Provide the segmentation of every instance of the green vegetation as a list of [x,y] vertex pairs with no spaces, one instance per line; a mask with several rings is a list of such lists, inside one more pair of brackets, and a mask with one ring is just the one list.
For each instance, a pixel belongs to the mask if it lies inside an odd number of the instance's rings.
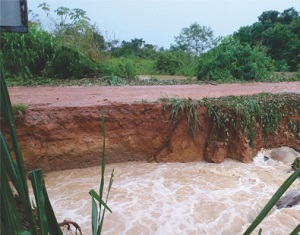
[[254,129],[256,123],[258,123],[265,139],[269,136],[273,135],[281,120],[285,118],[289,119],[289,126],[296,139],[299,126],[291,120],[291,115],[300,113],[300,94],[277,94],[261,93],[261,94],[250,96],[233,96],[218,98],[207,98],[199,100],[185,99],[181,99],[171,98],[173,99],[163,98],[158,101],[165,103],[165,107],[170,105],[171,111],[170,110],[171,116],[175,121],[180,112],[187,117],[189,131],[194,135],[195,131],[201,130],[204,135],[203,126],[199,121],[198,112],[199,107],[207,107],[206,116],[213,121],[213,127],[208,138],[213,138],[217,140],[222,140],[226,143],[233,133],[234,134],[238,128],[247,135],[251,146],[253,146],[255,137],[258,130]]
[[[262,81],[294,81],[300,79],[300,59],[299,55],[300,39],[299,28],[300,22],[299,12],[292,8],[286,10],[281,13],[274,11],[264,12],[253,25],[242,27],[231,36],[222,39],[214,36],[213,31],[210,27],[200,25],[196,22],[192,23],[189,27],[183,28],[175,38],[169,49],[159,48],[154,45],[146,43],[142,38],[135,38],[128,41],[120,41],[108,36],[104,37],[96,25],[91,23],[85,11],[75,8],[58,7],[53,12],[48,4],[42,3],[39,7],[45,12],[51,24],[46,28],[40,21],[38,16],[31,13],[30,20],[30,29],[28,34],[17,34],[1,33],[0,38],[1,53],[4,60],[4,71],[9,85],[64,85],[68,80],[89,79],[88,85],[122,85],[126,84],[140,85],[136,75],[178,75],[190,78],[197,76],[200,81],[216,81],[220,83],[227,82]],[[159,84],[186,84],[187,81],[178,82],[170,81]],[[148,80],[145,85],[156,85],[158,81]],[[81,84],[81,80],[69,83]]]
[[293,165],[291,165],[293,170],[298,170],[296,169],[300,168],[300,157],[297,157],[292,164]]
[[[113,183],[114,171],[115,170],[112,171],[109,182],[107,194],[104,202],[104,199],[103,201],[104,185],[104,177],[106,161],[105,142],[106,132],[104,118],[103,111],[102,113],[102,122],[103,144],[102,156],[101,173],[101,182],[99,188],[99,193],[98,195],[94,189],[90,190],[89,194],[91,195],[92,199],[92,234],[95,235],[99,235],[101,234],[106,210],[107,210],[112,213],[112,212],[108,206],[107,207],[107,202],[110,191]],[[96,200],[98,202],[98,206],[96,202]]]
[[[1,185],[0,189],[1,199],[1,234],[62,234],[52,209],[46,190],[41,170],[30,171],[29,176],[34,192],[37,209],[37,216],[34,215],[33,209],[30,201],[26,175],[22,155],[18,141],[12,107],[5,81],[2,66],[0,67],[1,75],[0,80],[1,86],[1,117],[8,127],[10,143],[9,145],[1,131],[0,133],[1,145],[1,159],[0,163],[1,171]],[[28,228],[25,228],[23,224],[23,216],[28,224]],[[15,199],[13,191],[18,195],[20,205]],[[23,213],[22,215],[19,211],[19,206]]]
[[[249,227],[243,234],[244,235],[250,235],[253,231],[261,222],[268,214],[280,198],[286,191],[297,178],[298,177],[300,176],[300,168],[298,168],[280,187],[272,197],[270,200],[262,210],[260,213],[252,223]],[[300,230],[300,224],[289,234],[295,235],[299,234]]]
[[178,49],[186,52],[189,54],[197,56],[201,55],[206,50],[210,49],[218,43],[219,38],[215,38],[213,32],[213,31],[210,27],[204,26],[199,25],[197,22],[192,23],[188,28],[183,28],[180,33],[179,36],[175,37],[175,40],[176,44],[172,45],[173,49]]
[[[164,109],[164,111],[169,104],[171,107],[171,109],[170,113],[173,120],[176,121],[178,116],[180,112],[184,114],[186,114],[187,118],[188,128],[189,133],[190,133],[192,137],[198,129],[202,130],[202,126],[199,120],[198,115],[198,110],[201,106],[205,106],[205,104],[204,100],[193,100],[189,98],[188,99],[170,98],[161,98],[160,97],[159,102],[161,102],[165,105]],[[205,135],[204,131],[202,133]]]
[[223,40],[220,45],[214,48],[201,56],[200,57],[197,71],[197,75],[198,79],[203,80],[208,80],[219,81],[226,80],[247,81],[251,81],[258,80],[262,81],[266,79],[270,76],[270,73],[273,69],[273,62],[262,47],[252,47],[248,44],[242,44],[238,41],[233,39],[232,37],[228,37]]
[[[1,183],[0,191],[1,199],[1,234],[21,234],[28,235],[43,234],[58,235],[63,234],[57,221],[48,196],[45,185],[42,173],[40,169],[29,172],[29,178],[31,182],[35,198],[36,207],[32,205],[30,200],[26,174],[21,151],[16,132],[16,126],[14,118],[14,112],[24,112],[28,107],[23,104],[15,104],[12,107],[4,77],[2,66],[0,67],[1,75],[0,79],[1,95],[1,118],[8,128],[10,144],[6,141],[1,129],[0,133],[1,149],[1,159],[0,163]],[[100,235],[106,210],[111,211],[107,204],[109,194],[113,181],[113,175],[114,171],[112,171],[109,183],[107,196],[103,201],[104,181],[104,176],[106,160],[105,147],[105,130],[104,117],[102,113],[103,141],[101,181],[98,195],[93,189],[89,192],[92,197],[92,229],[94,235]],[[75,223],[69,221],[65,221],[61,224],[70,226],[72,223],[80,232],[80,227]],[[99,205],[95,202],[98,201]]]
[[15,118],[21,117],[26,110],[28,109],[28,106],[24,104],[20,103],[16,103],[18,104],[13,104],[12,107],[12,111]]
[[267,50],[267,54],[275,61],[275,66],[277,71],[296,71],[300,69],[300,56],[299,52],[300,44],[300,14],[293,7],[285,10],[281,13],[277,11],[268,11],[264,12],[258,17],[258,21],[251,25],[242,27],[236,32],[233,34],[234,38],[238,40],[243,44],[249,44],[253,47],[260,45],[264,46]]
[[[162,98],[158,101],[165,105],[164,109],[170,108],[170,114],[175,122],[179,115],[187,118],[188,129],[193,136],[195,132],[200,130],[204,136],[209,140],[222,140],[226,143],[234,132],[240,127],[240,130],[247,134],[251,146],[253,146],[256,133],[261,130],[265,138],[271,135],[273,135],[279,124],[283,119],[287,119],[293,124],[289,124],[289,127],[298,131],[300,127],[290,119],[291,115],[299,115],[300,111],[300,94],[275,94],[262,93],[257,95],[249,96],[212,98],[208,98],[200,100],[168,98]],[[299,158],[297,158],[291,166],[295,171],[282,185],[277,191],[245,232],[244,235],[251,234],[253,231],[267,215],[281,197],[291,185],[300,175]],[[213,127],[207,135],[203,130],[203,126],[198,117],[198,111],[200,107],[205,107],[207,117],[213,121]],[[298,226],[290,233],[297,235],[300,231],[300,226]],[[255,129],[255,123],[259,123],[259,127]],[[261,228],[258,233],[261,234]]]

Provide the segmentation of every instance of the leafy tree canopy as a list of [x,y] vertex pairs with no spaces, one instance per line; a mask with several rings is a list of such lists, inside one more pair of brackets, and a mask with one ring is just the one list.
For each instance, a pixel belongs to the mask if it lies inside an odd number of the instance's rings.
[[131,41],[122,41],[120,46],[118,48],[114,48],[113,51],[113,56],[120,57],[138,57],[143,58],[148,57],[154,54],[156,54],[157,50],[157,47],[154,45],[150,44],[146,44],[144,40],[141,37],[140,39],[134,38],[135,39],[131,39]]
[[276,69],[280,71],[295,71],[300,68],[300,14],[293,7],[285,10],[281,13],[277,11],[267,11],[262,13],[258,18],[258,22],[256,22],[250,26],[241,27],[238,31],[234,33],[234,38],[245,44],[250,44],[251,46],[264,45],[267,49],[267,54],[271,56],[276,62]]
[[265,52],[263,47],[259,46],[252,47],[248,44],[243,44],[236,40],[232,37],[228,37],[222,40],[220,45],[201,55],[199,59],[197,74],[198,79],[203,80],[247,80],[245,81],[259,79],[259,80],[267,78],[268,74],[268,71],[272,70],[273,61],[271,59]]
[[198,56],[204,52],[208,49],[212,48],[216,43],[213,32],[211,28],[206,26],[202,26],[196,22],[192,24],[187,28],[183,28],[180,33],[179,36],[175,37],[175,42],[176,44],[171,46],[173,50],[174,49],[177,49],[185,51],[190,54],[197,56]]

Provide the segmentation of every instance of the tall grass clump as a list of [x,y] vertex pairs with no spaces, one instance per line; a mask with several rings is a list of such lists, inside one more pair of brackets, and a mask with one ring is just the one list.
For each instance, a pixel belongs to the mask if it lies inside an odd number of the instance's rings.
[[[203,101],[201,100],[184,99],[172,98],[160,98],[159,101],[164,103],[165,107],[164,106],[164,110],[168,104],[169,105],[171,106],[170,116],[171,114],[172,119],[176,121],[178,117],[179,114],[182,113],[186,115],[187,119],[187,125],[190,136],[194,136],[196,131],[200,130],[203,131],[202,125],[200,122],[198,115],[198,110],[202,105],[203,107]],[[204,132],[201,133],[205,134]]]
[[189,131],[192,125],[193,133],[203,125],[199,120],[197,109],[200,107],[206,107],[206,117],[213,121],[212,125],[212,129],[210,133],[211,138],[222,139],[226,143],[234,132],[240,129],[249,138],[250,146],[254,146],[254,140],[258,131],[255,126],[257,122],[261,129],[265,141],[270,135],[275,138],[274,134],[281,120],[286,118],[288,121],[288,126],[296,138],[298,139],[299,123],[294,122],[291,118],[291,116],[300,113],[300,98],[299,94],[276,94],[262,93],[257,95],[247,96],[233,96],[218,98],[207,98],[199,100],[172,98],[173,99],[164,98],[159,100],[171,107],[171,116],[175,121],[180,112],[188,118]]
[[11,78],[15,78],[20,76],[25,80],[33,77],[34,76],[40,76],[45,68],[48,62],[52,60],[55,53],[56,43],[53,35],[42,29],[40,25],[33,23],[30,26],[30,30],[28,34],[23,34],[1,33],[0,36],[0,40],[1,52],[3,60],[3,66],[6,76]]
[[106,73],[108,72],[111,73],[107,75],[114,75],[125,79],[129,81],[132,80],[136,79],[137,73],[137,69],[136,71],[134,60],[130,58],[120,57],[122,58],[111,58],[102,63],[102,66],[106,67],[107,70]]
[[104,189],[104,177],[106,161],[105,141],[106,135],[106,131],[105,127],[104,116],[102,112],[102,122],[103,144],[102,154],[101,173],[101,180],[99,188],[99,195],[94,189],[90,190],[89,194],[91,195],[92,199],[92,231],[93,235],[100,235],[102,231],[103,224],[106,210],[107,210],[112,213],[111,209],[107,206],[108,197],[113,183],[114,171],[114,169],[111,173],[110,179],[109,182],[107,194],[104,200],[103,201]]
[[[0,165],[1,183],[0,191],[1,201],[1,219],[0,234],[14,234],[35,235],[39,234],[62,235],[62,232],[57,221],[48,196],[45,185],[42,172],[40,169],[29,172],[29,178],[31,182],[35,198],[35,202],[36,208],[32,205],[30,200],[26,174],[23,159],[16,132],[16,126],[13,113],[18,111],[22,112],[27,109],[27,105],[19,104],[13,106],[12,107],[3,73],[2,64],[0,64],[1,68],[0,86],[1,88],[1,119],[8,128],[10,142],[8,143],[2,131],[0,131],[1,157]],[[103,141],[102,163],[101,172],[101,182],[99,188],[99,194],[92,190],[88,193],[92,196],[92,230],[94,235],[100,235],[102,230],[106,210],[111,211],[107,204],[108,197],[112,186],[113,181],[114,171],[112,171],[109,183],[107,195],[104,200],[104,176],[106,160],[105,143],[105,130],[104,117],[102,113]],[[73,222],[66,222],[68,226]]]
[[[45,186],[41,170],[34,170],[29,173],[29,178],[31,182],[34,192],[37,211],[37,215],[34,214],[32,205],[30,200],[26,174],[23,161],[21,149],[20,149],[16,132],[16,127],[12,107],[3,73],[2,63],[0,64],[1,110],[1,118],[8,128],[9,138],[10,142],[7,141],[2,132],[0,130],[1,152],[0,170],[1,178],[1,185],[0,189],[1,201],[1,234],[22,234],[30,235],[43,234],[58,235],[62,234],[54,214]],[[21,205],[19,205],[13,192],[18,196]],[[19,213],[24,210],[23,214]]]

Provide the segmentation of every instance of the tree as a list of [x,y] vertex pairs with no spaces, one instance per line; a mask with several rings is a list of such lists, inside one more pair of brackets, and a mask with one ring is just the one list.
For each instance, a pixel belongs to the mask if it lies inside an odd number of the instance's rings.
[[262,13],[258,18],[259,21],[249,26],[241,27],[238,31],[234,33],[234,38],[238,40],[245,45],[246,44],[250,44],[252,48],[256,46],[262,45],[267,48],[267,53],[271,58],[275,60],[275,66],[278,71],[297,71],[300,67],[300,14],[293,8],[289,8],[281,13],[274,11],[267,11]]
[[271,59],[265,52],[263,47],[252,47],[248,44],[243,44],[231,37],[228,37],[223,40],[221,44],[206,53],[202,54],[199,59],[197,74],[198,79],[205,80],[223,80],[231,79],[244,80],[246,81],[259,79],[260,80],[267,78],[268,74],[268,71],[272,70],[273,61]]
[[72,9],[65,7],[59,7],[54,11],[58,18],[56,19],[53,18],[50,13],[50,6],[45,3],[41,3],[38,7],[42,9],[50,20],[54,24],[55,28],[52,32],[55,36],[62,46],[68,47],[77,50],[81,53],[96,61],[100,61],[100,54],[99,52],[104,50],[106,46],[104,38],[101,34],[96,25],[92,25],[84,10],[76,8]]
[[183,28],[180,33],[179,36],[175,37],[176,46],[172,45],[173,49],[176,48],[180,50],[183,50],[193,55],[198,56],[215,45],[216,41],[214,37],[213,32],[211,28],[206,26],[201,26],[196,22],[192,24],[187,28]]
[[259,21],[263,24],[274,24],[277,20],[277,18],[280,13],[277,11],[265,11],[267,12],[263,12],[258,18]]
[[131,39],[131,41],[122,41],[120,46],[114,49],[112,53],[113,56],[118,57],[135,57],[144,58],[149,57],[156,54],[157,50],[157,46],[150,44],[145,44],[145,42],[141,37],[140,39],[134,38],[135,39]]

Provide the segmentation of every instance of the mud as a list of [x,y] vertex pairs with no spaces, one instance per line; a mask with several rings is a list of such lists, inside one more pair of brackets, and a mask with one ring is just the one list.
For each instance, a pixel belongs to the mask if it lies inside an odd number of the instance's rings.
[[[300,143],[288,130],[288,120],[283,120],[276,132],[276,138],[268,138],[265,142],[259,128],[254,143],[254,148],[249,147],[249,141],[238,130],[230,138],[226,144],[222,141],[204,137],[210,135],[212,120],[207,119],[205,106],[199,109],[198,114],[200,120],[204,127],[204,134],[198,131],[193,138],[189,133],[186,115],[181,115],[175,120],[170,117],[170,110],[165,109],[163,105],[154,101],[162,97],[188,97],[196,99],[206,97],[216,97],[226,95],[237,95],[258,93],[262,91],[273,92],[300,92],[300,82],[295,83],[249,84],[235,84],[211,86],[172,86],[150,87],[46,87],[28,88],[9,88],[12,103],[21,103],[29,105],[28,109],[17,121],[17,129],[25,164],[27,170],[38,168],[48,171],[88,167],[100,164],[102,148],[102,135],[101,112],[104,111],[106,130],[106,150],[108,163],[115,163],[133,161],[180,162],[205,161],[218,163],[223,162],[227,157],[244,162],[249,162],[261,147],[272,148],[282,146],[298,147]],[[300,120],[300,116],[292,116],[293,120]]]

